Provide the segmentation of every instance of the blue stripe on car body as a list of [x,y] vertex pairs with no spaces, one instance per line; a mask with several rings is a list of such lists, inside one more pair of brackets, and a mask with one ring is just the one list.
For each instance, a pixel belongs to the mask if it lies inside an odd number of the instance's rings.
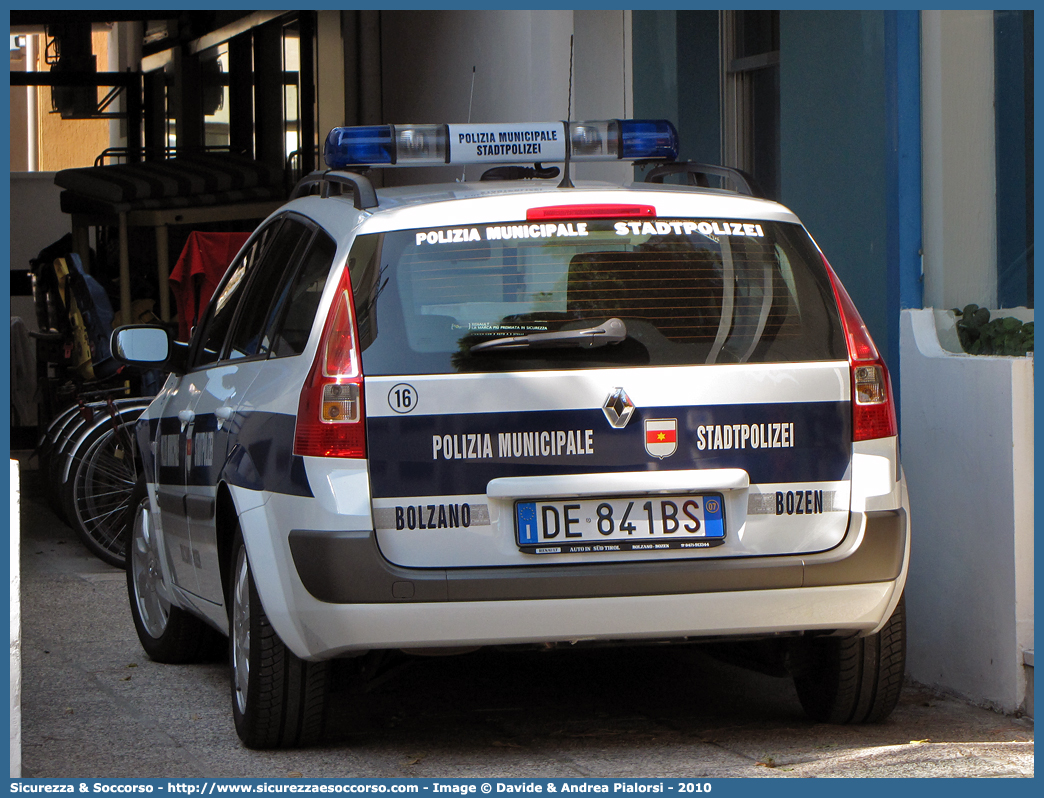
[[[381,458],[369,460],[373,498],[427,495],[485,494],[487,482],[496,477],[621,471],[738,468],[746,470],[754,483],[842,481],[851,458],[851,405],[849,401],[644,408],[637,410],[625,429],[610,428],[601,409],[583,410],[453,414],[398,417],[367,417],[368,448],[381,453]],[[500,458],[498,435],[552,430],[592,431],[592,454]],[[707,448],[706,428],[793,423],[794,446],[751,449],[750,445],[729,449]],[[677,419],[677,452],[661,460],[645,451],[645,419]],[[435,437],[465,435],[491,436],[492,457],[474,456],[447,458],[441,450],[433,454]],[[699,430],[704,427],[704,449],[699,449]]]

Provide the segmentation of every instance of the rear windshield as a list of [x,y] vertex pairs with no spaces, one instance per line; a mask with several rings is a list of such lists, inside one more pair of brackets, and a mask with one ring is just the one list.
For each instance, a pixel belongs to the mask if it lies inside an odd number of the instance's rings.
[[[366,374],[373,375],[416,374],[757,362],[772,363],[845,359],[847,353],[832,291],[818,252],[800,225],[760,221],[664,219],[629,221],[599,220],[406,230],[358,237],[348,257]],[[614,336],[588,333],[613,319]]]

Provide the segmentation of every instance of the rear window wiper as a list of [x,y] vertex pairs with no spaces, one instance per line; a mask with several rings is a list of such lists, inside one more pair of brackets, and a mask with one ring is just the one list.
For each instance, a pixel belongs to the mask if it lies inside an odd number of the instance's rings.
[[603,323],[589,328],[542,333],[533,333],[525,335],[492,339],[472,346],[469,351],[473,353],[479,351],[486,350],[534,347],[546,348],[551,347],[569,347],[592,348],[621,343],[627,336],[626,326],[620,318],[611,318]]

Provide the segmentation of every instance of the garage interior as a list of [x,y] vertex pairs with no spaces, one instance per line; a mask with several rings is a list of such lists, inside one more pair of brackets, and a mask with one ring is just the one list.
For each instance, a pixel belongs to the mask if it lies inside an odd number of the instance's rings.
[[[247,233],[284,201],[295,182],[320,164],[317,97],[317,12],[313,11],[11,11],[11,117],[12,206],[30,217],[22,225],[12,216],[11,314],[23,322],[11,335],[23,341],[24,379],[12,379],[26,394],[12,418],[12,448],[32,446],[39,430],[69,398],[70,380],[83,390],[108,377],[106,369],[86,367],[71,348],[65,315],[48,294],[54,257],[64,254],[71,270],[74,259],[110,302],[116,321],[155,320],[176,325],[191,292],[172,297],[168,283],[192,233]],[[366,22],[364,12],[326,12],[341,29],[334,32],[354,42]],[[360,73],[354,65],[349,73],[340,58],[328,67],[338,75]],[[219,274],[228,263],[214,261],[207,266]],[[339,49],[355,62],[358,54],[347,47]],[[105,356],[92,346],[94,366]],[[45,263],[39,253],[53,244]],[[355,112],[361,103],[348,97]],[[35,407],[31,385],[37,386]]]

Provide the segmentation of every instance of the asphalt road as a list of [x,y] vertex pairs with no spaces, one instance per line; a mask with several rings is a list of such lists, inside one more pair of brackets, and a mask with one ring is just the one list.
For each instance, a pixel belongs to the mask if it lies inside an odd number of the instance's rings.
[[22,475],[22,764],[25,777],[548,777],[910,777],[1033,776],[1033,721],[1003,716],[908,684],[896,712],[883,724],[855,728],[813,724],[804,717],[791,682],[722,664],[695,647],[535,652],[482,651],[459,657],[394,657],[364,693],[352,699],[352,734],[307,751],[256,752],[242,748],[232,726],[227,667],[222,661],[181,667],[152,663],[138,645],[127,605],[124,574],[92,557],[46,505],[34,471]]

